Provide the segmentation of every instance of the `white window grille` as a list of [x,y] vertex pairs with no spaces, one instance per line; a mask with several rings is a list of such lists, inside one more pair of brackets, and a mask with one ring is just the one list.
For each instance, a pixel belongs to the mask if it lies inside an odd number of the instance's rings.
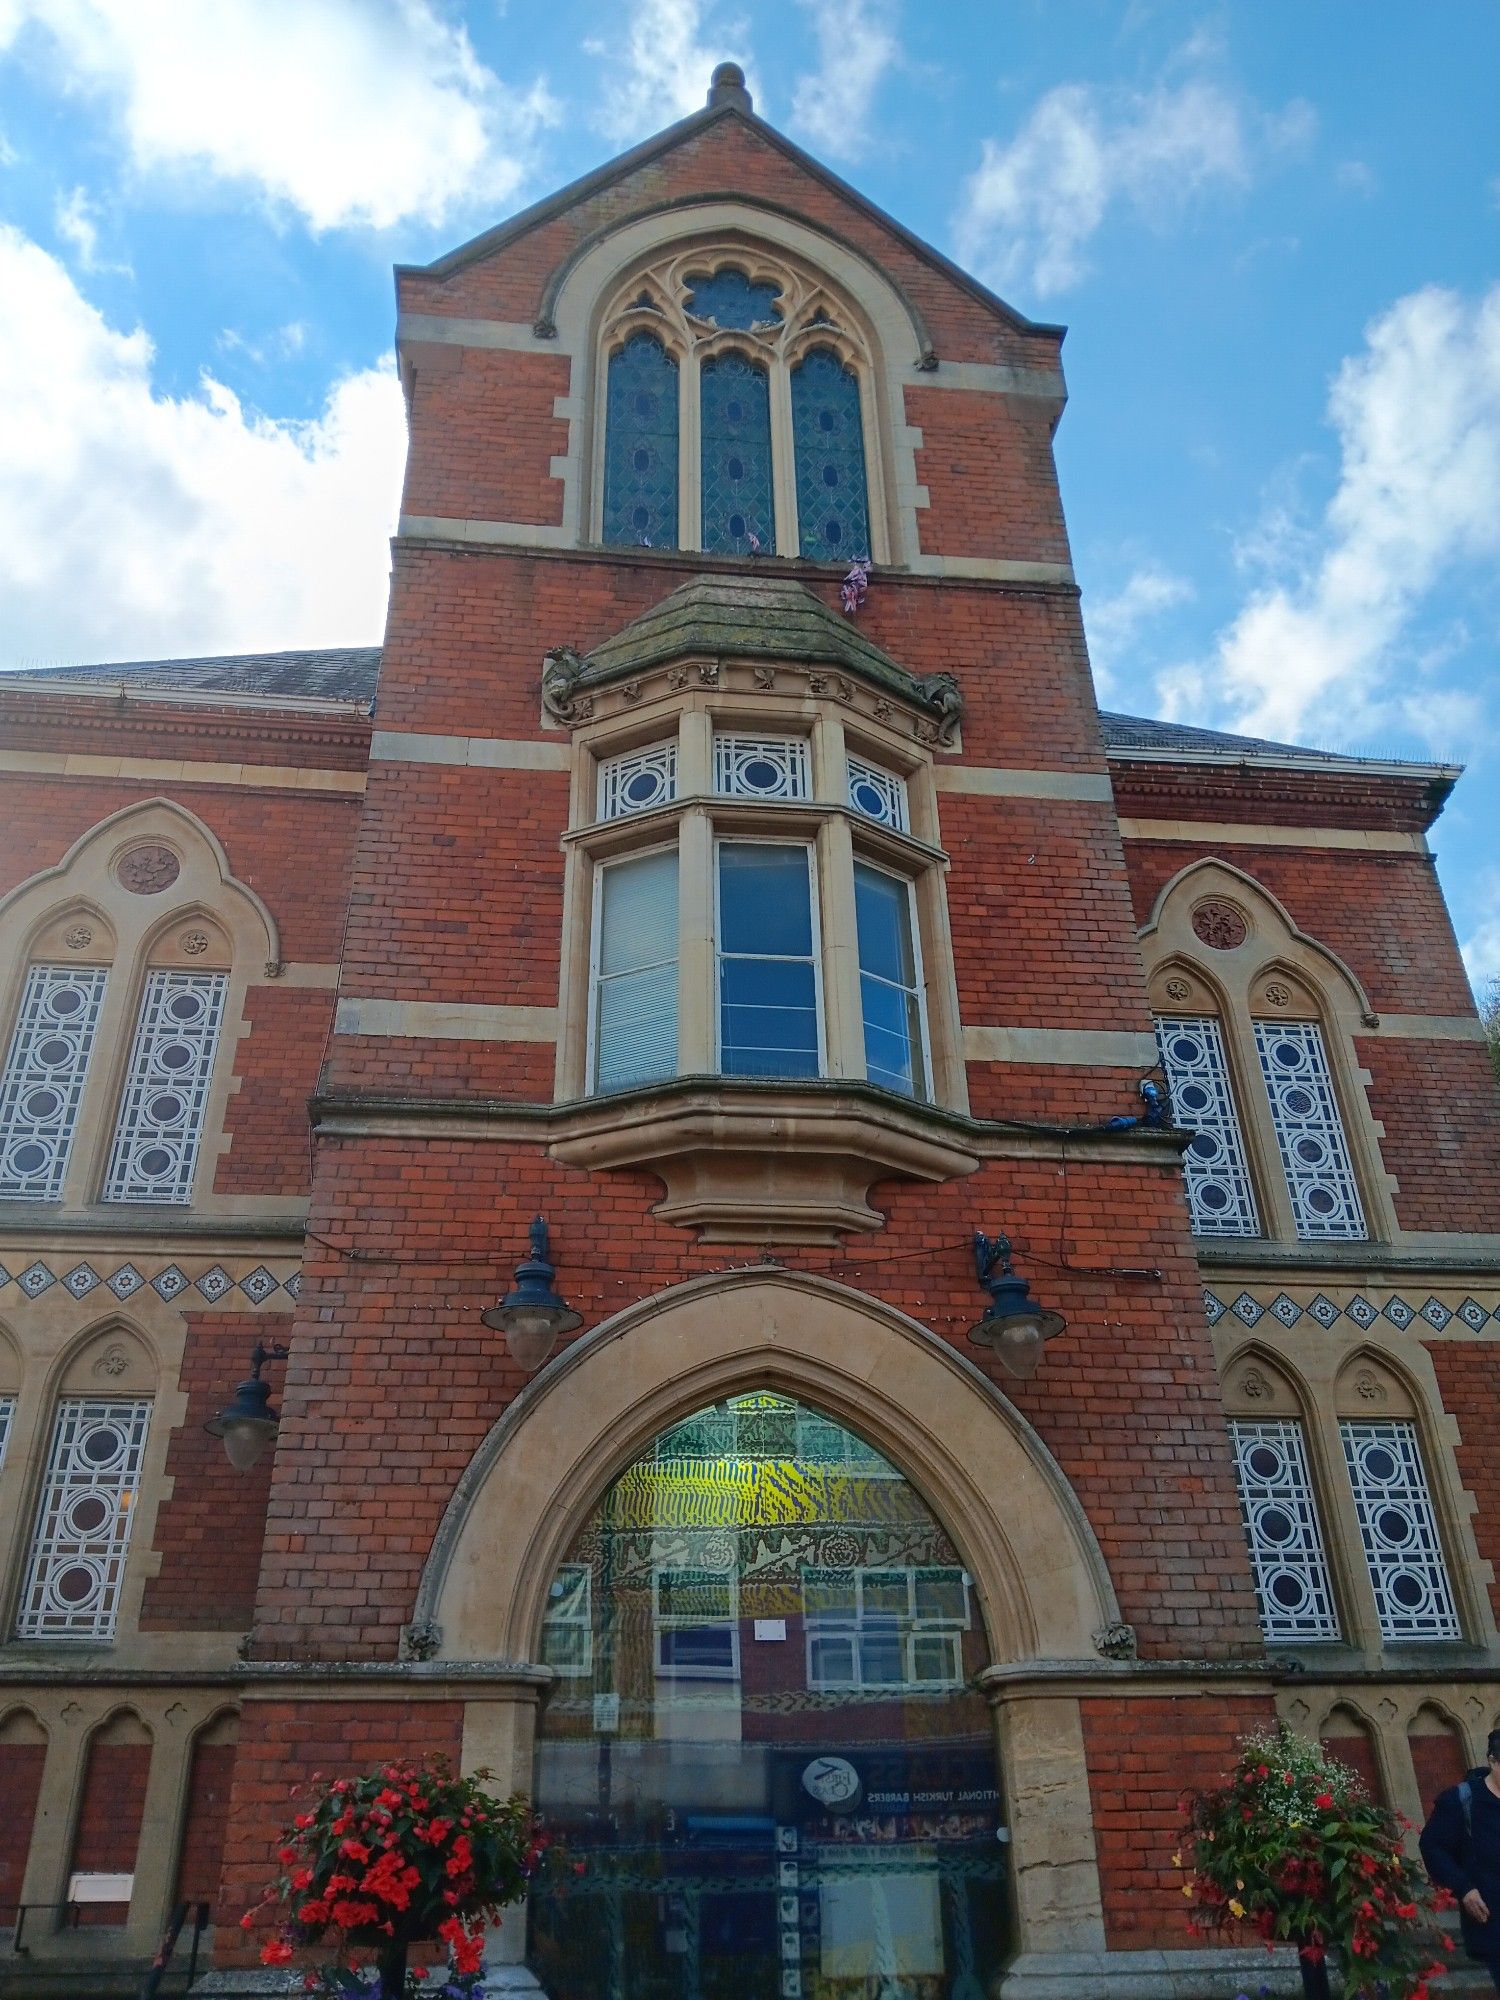
[[227,984],[226,974],[160,970],[148,974],[104,1190],[104,1200],[164,1203],[190,1202]]
[[562,1677],[577,1678],[591,1675],[593,1663],[592,1632],[592,1575],[588,1564],[563,1564],[551,1583],[542,1631],[542,1661]]
[[595,1091],[609,1091],[665,1079],[676,1074],[678,1057],[678,857],[675,848],[611,863],[596,871],[590,1071]]
[[1260,1225],[1219,1022],[1213,1016],[1161,1017],[1156,1022],[1157,1041],[1168,1082],[1174,1123],[1196,1134],[1183,1160],[1193,1233],[1206,1236],[1251,1236],[1259,1234]]
[[44,965],[30,967],[0,1084],[0,1198],[55,1202],[61,1196],[88,1064],[98,1023],[107,977],[106,969]]
[[149,1399],[115,1400],[68,1397],[59,1402],[30,1562],[17,1623],[17,1637],[34,1639],[95,1640],[113,1637],[121,1584],[137,1500],[152,1404]]
[[958,1568],[803,1570],[808,1686],[816,1690],[959,1686],[963,1679],[962,1642],[970,1623],[969,1578]]
[[901,832],[908,831],[907,790],[905,779],[850,755],[848,759],[848,800],[851,807],[864,816]]
[[1258,1020],[1253,1027],[1299,1238],[1364,1239],[1367,1231],[1320,1026],[1310,1022],[1278,1023]]
[[717,795],[765,800],[804,800],[810,798],[811,788],[808,743],[806,738],[719,733],[714,738],[714,790]]
[[1268,1640],[1317,1641],[1338,1639],[1340,1630],[1300,1424],[1293,1420],[1231,1421],[1242,1509],[1260,1604],[1262,1628]]
[[9,1433],[15,1405],[14,1396],[0,1395],[0,1469],[3,1469]]
[[1342,1420],[1340,1428],[1365,1555],[1373,1585],[1382,1635],[1388,1639],[1459,1638],[1460,1628],[1414,1422]]
[[598,768],[597,815],[601,821],[658,808],[676,800],[678,793],[677,743],[675,738],[601,761]]
[[664,1677],[727,1681],[739,1679],[739,1638],[736,1577],[735,1572],[692,1568],[656,1570],[653,1581],[656,1673]]

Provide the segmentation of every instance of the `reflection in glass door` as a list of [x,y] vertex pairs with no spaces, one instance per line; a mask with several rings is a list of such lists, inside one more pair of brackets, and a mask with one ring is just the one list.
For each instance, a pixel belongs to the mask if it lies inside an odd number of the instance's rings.
[[855,1434],[786,1397],[762,1392],[718,1403],[675,1426],[613,1483],[568,1552],[552,1585],[542,1651],[557,1675],[539,1730],[536,1801],[576,1864],[532,1900],[530,1962],[548,1993],[571,2000],[980,2000],[1007,1951],[1007,1891],[994,1744],[987,1706],[971,1682],[989,1656],[973,1588],[958,1552],[912,1486]]

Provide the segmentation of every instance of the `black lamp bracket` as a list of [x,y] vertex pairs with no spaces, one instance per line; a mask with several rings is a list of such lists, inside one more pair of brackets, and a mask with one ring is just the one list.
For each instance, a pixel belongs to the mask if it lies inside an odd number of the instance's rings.
[[992,1237],[976,1231],[973,1241],[976,1275],[981,1286],[988,1286],[992,1278],[1002,1278],[1013,1275],[1012,1264],[1012,1245],[1008,1236],[1002,1234]]
[[277,1342],[266,1343],[258,1341],[252,1353],[252,1380],[261,1380],[263,1367],[269,1362],[285,1360],[289,1357],[290,1349],[287,1345]]

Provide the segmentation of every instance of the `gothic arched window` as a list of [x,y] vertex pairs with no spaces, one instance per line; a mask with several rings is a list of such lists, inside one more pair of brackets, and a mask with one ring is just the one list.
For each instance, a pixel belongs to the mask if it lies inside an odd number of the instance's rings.
[[613,544],[676,547],[678,538],[678,482],[679,426],[678,364],[657,339],[646,333],[635,333],[610,359],[608,373],[604,541]]
[[815,560],[840,561],[869,551],[868,505],[859,381],[853,370],[828,348],[818,348],[810,352],[790,374],[797,506],[802,555]]
[[597,531],[605,545],[685,548],[746,555],[778,553],[835,563],[886,557],[873,461],[876,432],[871,346],[850,308],[820,278],[778,255],[701,245],[667,255],[628,278],[605,313],[599,393],[604,418]]
[[744,554],[776,550],[776,536],[773,495],[769,381],[766,370],[733,351],[706,360],[701,367],[701,545],[706,550]]

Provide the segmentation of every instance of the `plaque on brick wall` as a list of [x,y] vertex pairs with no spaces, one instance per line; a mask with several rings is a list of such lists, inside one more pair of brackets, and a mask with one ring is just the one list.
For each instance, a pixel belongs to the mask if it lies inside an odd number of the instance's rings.
[[1243,943],[1248,933],[1247,921],[1237,906],[1224,900],[1210,899],[1197,904],[1192,913],[1192,929],[1199,940],[1215,949],[1230,950]]

